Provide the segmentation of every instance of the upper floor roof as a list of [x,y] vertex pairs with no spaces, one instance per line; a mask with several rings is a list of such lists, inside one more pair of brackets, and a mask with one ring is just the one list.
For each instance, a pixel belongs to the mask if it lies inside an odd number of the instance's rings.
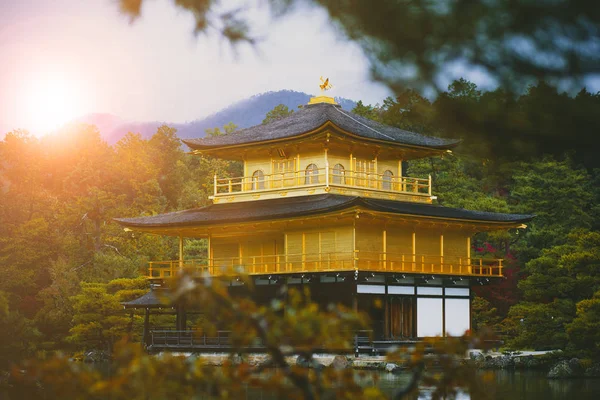
[[407,147],[444,151],[452,148],[459,144],[461,140],[447,139],[424,135],[385,125],[344,110],[338,104],[324,103],[310,104],[286,117],[267,124],[258,125],[225,135],[185,140],[184,141],[192,150],[205,151],[237,147],[244,147],[258,144],[278,142],[319,134],[327,131],[360,139],[369,142]]

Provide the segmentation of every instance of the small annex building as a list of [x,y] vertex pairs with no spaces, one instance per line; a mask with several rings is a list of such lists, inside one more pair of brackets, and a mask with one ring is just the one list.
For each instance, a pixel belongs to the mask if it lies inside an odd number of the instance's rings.
[[[231,279],[237,274],[250,274],[256,283],[258,301],[269,301],[281,285],[309,285],[313,300],[322,304],[341,303],[370,313],[374,338],[389,341],[413,340],[427,336],[461,335],[471,328],[471,286],[489,283],[503,276],[502,260],[476,258],[471,253],[471,238],[476,232],[521,228],[534,216],[473,211],[433,205],[432,179],[404,176],[403,161],[443,155],[458,145],[459,141],[427,136],[384,125],[343,110],[331,97],[319,96],[285,118],[225,135],[183,141],[197,154],[243,162],[243,176],[232,178],[215,176],[212,204],[205,207],[146,217],[116,219],[120,224],[131,230],[180,237],[180,260],[151,262],[147,277],[155,281],[167,279],[183,267],[196,268],[200,272]],[[204,238],[208,240],[208,254],[205,260],[186,260],[183,251],[184,238]]]

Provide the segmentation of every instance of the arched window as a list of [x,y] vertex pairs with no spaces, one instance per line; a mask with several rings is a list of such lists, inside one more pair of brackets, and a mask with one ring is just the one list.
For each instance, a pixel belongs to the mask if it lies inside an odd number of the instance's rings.
[[264,189],[264,175],[262,170],[256,170],[252,175],[252,190],[260,190]]
[[319,181],[318,172],[318,168],[316,164],[312,163],[307,166],[307,167],[305,171],[305,184],[317,184]]
[[334,166],[333,171],[332,183],[335,184],[345,184],[345,171],[344,166],[338,163]]
[[392,171],[388,170],[387,170],[383,173],[382,188],[384,190],[388,190],[388,191],[392,190],[392,183],[393,175]]

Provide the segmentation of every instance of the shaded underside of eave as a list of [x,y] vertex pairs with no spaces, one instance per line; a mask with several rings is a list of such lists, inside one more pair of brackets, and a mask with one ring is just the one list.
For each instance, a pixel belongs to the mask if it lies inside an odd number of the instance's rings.
[[330,126],[341,133],[363,140],[394,145],[402,145],[408,147],[444,150],[452,148],[459,144],[461,140],[448,139],[424,135],[385,125],[339,109],[332,105],[326,104],[316,104],[304,108],[283,119],[267,124],[250,127],[230,134],[214,137],[183,140],[192,150],[204,151],[243,147],[277,142],[299,138],[321,132]]
[[531,220],[534,215],[490,213],[451,208],[427,204],[415,203],[327,194],[267,200],[260,200],[235,203],[214,204],[206,207],[147,217],[115,219],[118,223],[130,229],[148,232],[176,235],[177,230],[200,229],[235,224],[319,216],[356,209],[365,212],[403,217],[489,225],[502,229],[515,227]]

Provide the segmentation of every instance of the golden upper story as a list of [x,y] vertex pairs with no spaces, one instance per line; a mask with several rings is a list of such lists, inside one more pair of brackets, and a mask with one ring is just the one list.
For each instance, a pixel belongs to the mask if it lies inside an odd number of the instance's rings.
[[226,177],[214,176],[214,190],[212,198],[215,203],[246,201],[327,193],[424,203],[432,203],[431,178],[418,178],[403,176],[402,161],[444,154],[459,142],[422,135],[383,125],[343,110],[329,97],[321,96],[311,99],[310,103],[286,118],[265,125],[261,125],[218,137],[184,141],[194,153],[243,162],[243,177]]

